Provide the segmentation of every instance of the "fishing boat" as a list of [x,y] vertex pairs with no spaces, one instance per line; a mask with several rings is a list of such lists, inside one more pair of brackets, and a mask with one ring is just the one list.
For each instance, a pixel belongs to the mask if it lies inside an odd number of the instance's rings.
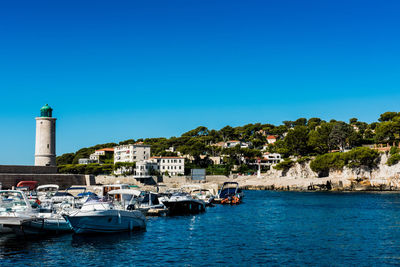
[[10,228],[18,235],[33,235],[55,233],[59,233],[71,230],[71,227],[67,221],[60,215],[51,210],[44,211],[39,208],[32,208],[31,204],[23,191],[17,190],[0,190],[0,224],[2,224],[4,228]]
[[168,208],[168,214],[171,215],[184,215],[197,214],[205,211],[205,207],[206,205],[204,201],[199,199],[194,199],[190,194],[183,192],[177,192],[170,195],[172,196],[166,197],[164,198],[162,203]]
[[[122,204],[115,203],[109,199],[92,198],[83,204],[81,209],[71,212],[64,217],[70,222],[74,232],[78,234],[101,233],[113,233],[138,230],[146,228],[146,219],[142,212],[134,209],[132,205],[128,203],[124,203],[124,199],[122,196]],[[118,195],[128,195],[129,193],[133,195],[138,195],[137,190],[119,189],[108,192],[109,196]],[[133,192],[126,192],[128,191],[135,191]]]
[[224,183],[213,202],[215,203],[222,204],[239,204],[241,203],[244,196],[244,195],[237,182],[224,182]]

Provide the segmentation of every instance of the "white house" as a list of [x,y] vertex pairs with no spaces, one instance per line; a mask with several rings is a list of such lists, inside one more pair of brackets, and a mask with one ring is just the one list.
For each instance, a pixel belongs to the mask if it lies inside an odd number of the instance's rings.
[[269,135],[267,138],[267,140],[268,144],[272,144],[276,142],[277,141],[277,137],[273,135]]
[[241,142],[237,140],[232,140],[225,142],[224,147],[227,148],[232,148],[238,146],[236,145],[241,145]]
[[151,159],[148,160],[140,161],[136,163],[136,166],[134,172],[134,177],[137,178],[150,178],[152,174],[152,170],[159,171],[159,166],[157,162]]
[[113,154],[114,152],[114,148],[105,148],[97,150],[94,153],[90,154],[90,155],[89,159],[97,163],[99,163],[101,162],[101,158],[103,158],[107,155],[105,154]]
[[166,172],[171,175],[184,175],[184,158],[182,157],[152,157],[151,159],[157,163],[158,165],[158,169],[160,173],[166,173]]
[[114,147],[114,164],[120,162],[130,163],[135,162],[142,161],[146,160],[150,158],[151,146],[149,145],[145,145],[141,143],[136,144],[122,145]]
[[281,162],[282,158],[282,156],[278,153],[270,153],[266,152],[268,153],[263,154],[263,158],[267,160],[267,164],[268,163],[272,165],[272,164],[276,164],[280,162]]
[[253,144],[250,142],[240,142],[240,147],[243,148],[248,148]]

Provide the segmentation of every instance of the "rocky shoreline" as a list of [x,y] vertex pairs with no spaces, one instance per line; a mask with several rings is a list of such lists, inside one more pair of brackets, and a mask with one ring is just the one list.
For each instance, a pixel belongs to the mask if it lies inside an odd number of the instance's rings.
[[[247,190],[271,190],[294,191],[330,191],[353,192],[361,191],[380,192],[387,191],[396,192],[400,191],[400,163],[389,167],[386,163],[389,155],[382,154],[379,165],[374,169],[363,168],[351,169],[346,167],[340,171],[331,171],[328,177],[318,177],[318,174],[312,171],[309,162],[296,163],[289,169],[284,171],[272,169],[266,173],[262,173],[260,177],[254,176],[207,176],[205,181],[193,181],[187,178],[181,176],[173,177],[165,177],[161,183],[158,183],[158,190],[163,191],[172,188],[178,188],[190,184],[197,184],[204,188],[212,189],[216,193],[223,183],[229,181],[233,181],[238,182],[241,188]],[[132,179],[129,177],[115,177],[111,176],[103,177],[96,177],[96,183],[101,184],[124,183],[131,183]],[[138,184],[141,188],[153,191],[157,190],[157,186]]]

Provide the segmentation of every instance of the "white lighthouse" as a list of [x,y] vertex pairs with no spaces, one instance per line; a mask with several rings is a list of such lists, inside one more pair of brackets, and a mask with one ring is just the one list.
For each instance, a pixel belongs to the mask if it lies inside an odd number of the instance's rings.
[[52,108],[47,104],[40,109],[41,114],[36,119],[36,132],[35,155],[35,166],[56,166],[56,161],[55,138],[55,128],[56,118],[52,118]]

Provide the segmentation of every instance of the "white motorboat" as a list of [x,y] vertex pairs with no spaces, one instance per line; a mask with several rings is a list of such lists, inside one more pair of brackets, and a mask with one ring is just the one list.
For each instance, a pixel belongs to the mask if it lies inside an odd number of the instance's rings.
[[40,202],[51,202],[51,198],[58,192],[59,188],[59,186],[54,184],[50,184],[46,185],[42,185],[37,187],[36,190],[38,198]]
[[108,192],[109,195],[122,195],[122,205],[114,204],[112,201],[100,199],[91,199],[84,203],[81,209],[72,212],[65,216],[72,226],[75,233],[79,234],[92,233],[112,233],[145,229],[146,225],[146,219],[142,212],[138,210],[131,210],[132,206],[131,204],[124,203],[124,196],[129,194],[138,196],[141,191],[125,189],[119,189]]
[[215,197],[211,191],[210,189],[205,189],[198,185],[184,185],[182,188],[183,191],[187,192],[195,199],[203,200],[206,204],[206,206],[211,206],[213,201]]
[[173,193],[169,198],[165,198],[163,199],[163,203],[168,209],[168,214],[171,215],[182,215],[197,214],[205,211],[205,205],[206,205],[204,201],[199,199],[194,199],[190,194],[182,192],[176,192],[178,193]]
[[209,189],[206,189],[200,188],[198,189],[193,189],[190,193],[193,198],[203,200],[206,204],[206,206],[208,206],[212,205],[212,203],[215,197]]
[[26,195],[22,191],[16,190],[0,190],[0,224],[2,224],[4,228],[9,228],[19,235],[31,235],[51,233],[57,233],[71,230],[71,227],[67,221],[60,215],[52,211],[41,212],[39,208],[33,209]]

